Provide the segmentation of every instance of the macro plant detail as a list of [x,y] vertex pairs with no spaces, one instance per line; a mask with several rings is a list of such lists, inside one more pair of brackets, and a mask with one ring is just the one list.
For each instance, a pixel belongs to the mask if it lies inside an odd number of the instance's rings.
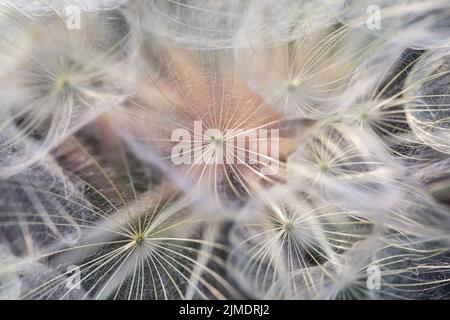
[[308,1],[304,0],[104,0],[26,1],[0,0],[0,299],[137,299],[141,300],[240,299],[449,299],[450,285],[450,5],[447,0]]

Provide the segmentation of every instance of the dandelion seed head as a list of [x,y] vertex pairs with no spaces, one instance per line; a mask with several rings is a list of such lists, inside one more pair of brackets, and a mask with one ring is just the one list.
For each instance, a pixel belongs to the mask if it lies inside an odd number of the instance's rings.
[[242,299],[441,299],[448,297],[449,279],[450,186],[448,89],[450,10],[448,0],[343,1],[261,0],[242,1],[182,0],[26,1],[0,0],[0,299]]

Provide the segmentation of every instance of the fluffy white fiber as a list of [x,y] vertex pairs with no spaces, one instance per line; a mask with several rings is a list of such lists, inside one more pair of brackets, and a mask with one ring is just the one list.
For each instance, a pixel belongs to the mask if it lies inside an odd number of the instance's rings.
[[[0,299],[10,299],[447,299],[450,291],[450,7],[447,0],[396,1],[216,0],[18,1],[0,0]],[[235,162],[222,162],[224,148],[231,143]],[[177,131],[195,140],[180,148]],[[197,127],[200,121],[205,134],[198,145]],[[203,156],[188,162],[190,152],[201,152]],[[250,139],[242,144],[234,143],[244,136]]]

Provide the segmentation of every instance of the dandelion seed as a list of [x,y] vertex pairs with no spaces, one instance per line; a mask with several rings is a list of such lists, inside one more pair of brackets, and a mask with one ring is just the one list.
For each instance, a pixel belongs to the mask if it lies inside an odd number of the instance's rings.
[[[173,137],[176,130],[182,130],[188,137],[186,151],[180,150],[182,162],[187,164],[181,167],[181,173],[197,185],[202,185],[211,190],[215,198],[220,199],[221,195],[228,193],[242,197],[251,193],[253,188],[261,188],[263,183],[272,183],[277,178],[264,173],[264,168],[276,167],[282,177],[284,170],[284,160],[296,138],[295,130],[289,130],[289,120],[272,111],[236,77],[235,67],[229,53],[221,55],[209,51],[197,52],[197,57],[190,52],[173,52],[171,48],[161,51],[157,61],[160,65],[160,72],[164,75],[162,79],[155,78],[153,71],[148,69],[148,77],[143,88],[143,95],[136,101],[131,102],[132,113],[119,110],[113,121],[118,121],[122,132],[128,135],[130,139],[143,143],[143,147],[152,148],[159,152],[161,159],[170,160],[173,155],[173,149],[179,141]],[[228,68],[216,70],[214,61],[221,61]],[[272,136],[273,129],[277,131],[277,136]],[[266,151],[261,150],[264,142]],[[153,94],[148,94],[149,87]]]
[[106,110],[120,103],[126,96],[129,84],[119,81],[116,73],[125,70],[127,35],[115,35],[106,20],[115,16],[91,16],[92,22],[82,30],[67,30],[62,20],[55,15],[41,17],[37,20],[28,19],[19,10],[2,3],[2,8],[9,19],[14,19],[16,15],[20,16],[18,22],[4,31],[6,38],[1,44],[2,57],[11,62],[11,67],[0,75],[2,86],[2,105],[3,115],[0,125],[0,144],[2,166],[0,176],[7,177],[31,165],[63,139]]
[[[264,194],[266,208],[257,208],[257,213],[251,214],[247,213],[236,224],[231,233],[231,238],[235,247],[229,259],[233,272],[245,284],[245,288],[251,294],[261,298],[299,297],[303,293],[315,294],[320,288],[317,275],[321,273],[326,274],[331,271],[323,265],[336,263],[340,254],[351,248],[355,242],[364,238],[366,234],[370,233],[371,226],[370,222],[358,218],[356,214],[344,211],[322,202],[315,197],[304,194],[285,195],[280,199],[273,199]],[[270,296],[271,292],[280,296]]]

